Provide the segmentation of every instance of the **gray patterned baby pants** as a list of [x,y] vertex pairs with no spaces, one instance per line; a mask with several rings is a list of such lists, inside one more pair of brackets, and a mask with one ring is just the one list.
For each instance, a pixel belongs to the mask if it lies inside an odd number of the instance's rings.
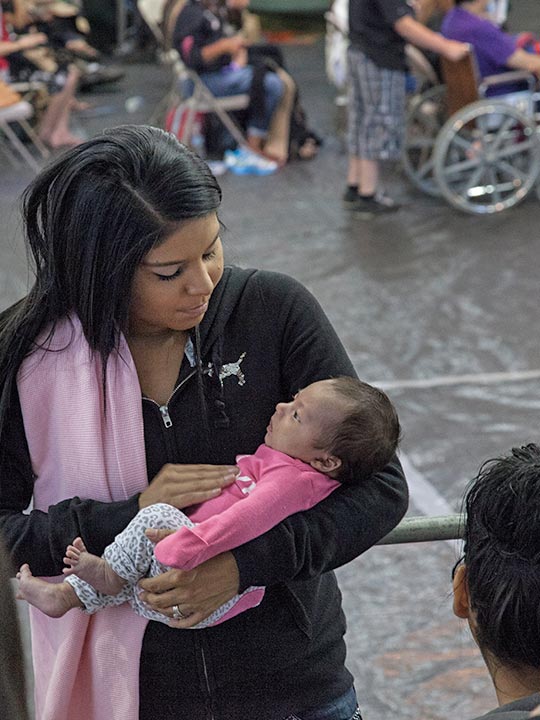
[[[182,512],[169,504],[159,503],[145,508],[139,512],[127,526],[104,551],[103,557],[115,572],[128,582],[118,594],[113,596],[100,593],[83,580],[74,575],[68,576],[65,581],[70,583],[87,613],[92,614],[103,608],[122,604],[127,601],[137,613],[146,618],[169,624],[170,618],[153,610],[140,600],[137,583],[143,577],[154,577],[170,569],[158,562],[154,555],[154,544],[144,535],[147,528],[164,529],[177,529],[183,526],[193,527],[194,523]],[[189,629],[196,629],[213,625],[225,615],[246,593],[250,592],[254,588],[249,588],[240,595],[234,597],[216,610],[207,618]]]

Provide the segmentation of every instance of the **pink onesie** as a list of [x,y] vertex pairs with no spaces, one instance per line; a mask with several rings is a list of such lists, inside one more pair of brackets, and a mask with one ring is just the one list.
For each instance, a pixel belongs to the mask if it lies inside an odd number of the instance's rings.
[[234,548],[264,533],[290,515],[311,508],[331,493],[340,483],[315,470],[309,465],[262,444],[253,455],[237,456],[237,463],[241,471],[234,483],[224,489],[218,497],[197,506],[189,515],[190,519],[198,525],[194,527],[182,527],[158,543],[155,548],[155,555],[161,564],[186,569],[191,569],[213,556]]

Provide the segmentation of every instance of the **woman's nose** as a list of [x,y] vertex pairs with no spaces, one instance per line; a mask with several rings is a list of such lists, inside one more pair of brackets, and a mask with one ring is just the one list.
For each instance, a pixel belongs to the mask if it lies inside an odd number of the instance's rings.
[[199,268],[194,268],[187,281],[186,285],[186,289],[189,294],[196,295],[209,296],[212,292],[214,288],[214,283],[207,269],[203,264]]

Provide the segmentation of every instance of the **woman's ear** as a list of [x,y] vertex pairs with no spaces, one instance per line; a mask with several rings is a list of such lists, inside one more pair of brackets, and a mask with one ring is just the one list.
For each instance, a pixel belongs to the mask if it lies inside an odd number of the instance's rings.
[[313,468],[324,474],[328,474],[337,470],[341,467],[342,463],[340,459],[335,456],[331,455],[325,455],[311,461],[310,464]]
[[458,618],[468,619],[470,615],[470,603],[468,587],[466,566],[464,564],[460,564],[456,569],[453,580],[453,612]]

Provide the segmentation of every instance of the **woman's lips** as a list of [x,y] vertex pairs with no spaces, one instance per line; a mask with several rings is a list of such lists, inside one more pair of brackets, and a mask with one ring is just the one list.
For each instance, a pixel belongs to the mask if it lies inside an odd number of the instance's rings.
[[208,307],[208,302],[206,302],[192,308],[184,309],[180,310],[181,313],[187,315],[191,317],[195,317],[199,315],[203,314],[207,311]]

